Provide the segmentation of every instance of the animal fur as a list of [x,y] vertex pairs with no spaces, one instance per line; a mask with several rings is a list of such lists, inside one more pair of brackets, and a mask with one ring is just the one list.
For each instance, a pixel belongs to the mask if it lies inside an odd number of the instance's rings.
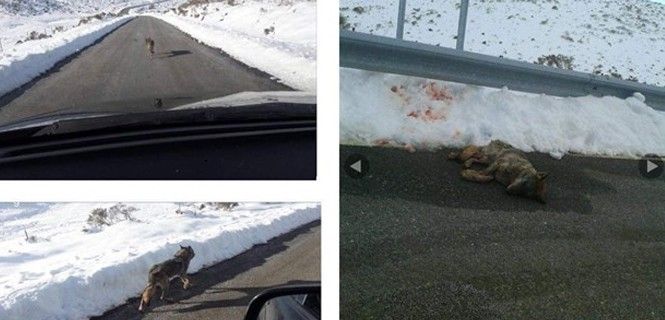
[[145,307],[149,306],[151,299],[156,293],[158,288],[161,289],[161,293],[160,300],[164,300],[169,288],[171,279],[178,278],[182,281],[184,290],[188,289],[191,285],[190,279],[187,275],[187,271],[190,261],[194,258],[195,254],[191,246],[184,247],[180,245],[180,249],[175,254],[173,258],[159,264],[154,265],[149,271],[148,283],[141,296],[141,301],[138,310],[143,311]]
[[145,38],[145,44],[149,54],[151,57],[153,56],[155,52],[154,49],[155,45],[155,41],[152,39],[148,37],[149,38]]
[[[456,160],[463,163],[464,168],[461,172],[461,177],[466,180],[482,183],[486,183],[495,180],[504,185],[509,194],[522,196],[534,199],[544,203],[546,190],[545,181],[548,174],[544,172],[540,172],[536,170],[526,157],[524,153],[516,149],[509,144],[498,140],[493,140],[489,145],[482,147],[471,145],[466,147],[459,152],[451,152],[448,157],[451,160]],[[488,166],[482,170],[469,169],[477,162]]]

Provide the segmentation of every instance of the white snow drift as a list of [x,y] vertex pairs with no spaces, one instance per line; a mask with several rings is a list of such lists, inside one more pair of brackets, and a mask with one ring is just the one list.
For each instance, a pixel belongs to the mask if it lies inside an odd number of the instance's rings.
[[137,296],[144,287],[148,270],[153,264],[171,258],[180,244],[192,246],[196,254],[189,268],[190,273],[212,264],[232,257],[252,247],[309,222],[320,219],[319,204],[243,204],[229,212],[209,206],[203,209],[194,204],[152,203],[127,204],[137,210],[128,210],[131,218],[119,216],[111,220],[113,224],[90,231],[87,218],[94,208],[109,208],[114,204],[92,203],[71,203],[66,204],[24,204],[14,208],[11,204],[0,204],[0,319],[84,319],[123,303],[126,299]]
[[342,69],[340,77],[341,91],[341,143],[346,144],[377,146],[402,146],[408,149],[434,149],[446,146],[459,147],[469,144],[483,145],[494,139],[501,139],[525,151],[538,151],[548,153],[555,157],[571,152],[593,155],[624,157],[634,157],[650,153],[665,155],[665,112],[657,111],[645,104],[644,97],[640,94],[624,99],[612,97],[558,97],[517,92],[506,89],[495,89],[449,82],[347,69]]
[[131,17],[121,17],[102,22],[88,24],[58,33],[52,37],[44,39],[27,41],[21,44],[13,46],[11,51],[0,56],[0,96],[28,82],[52,67],[59,61],[90,45],[128,20]]
[[283,1],[265,0],[267,1],[245,1],[238,5],[231,6],[224,2],[206,4],[205,6],[194,6],[187,11],[187,15],[179,15],[171,11],[165,14],[149,14],[171,24],[204,44],[221,49],[239,61],[268,73],[295,89],[312,92],[316,90],[316,2],[308,1],[296,1],[291,4]]

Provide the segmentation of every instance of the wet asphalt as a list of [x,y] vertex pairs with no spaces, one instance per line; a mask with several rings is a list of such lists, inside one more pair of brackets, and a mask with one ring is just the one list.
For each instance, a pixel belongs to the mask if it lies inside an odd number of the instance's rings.
[[637,161],[570,156],[557,161],[544,154],[528,154],[536,169],[548,172],[548,202],[544,204],[507,194],[503,186],[496,183],[478,184],[462,180],[459,176],[460,164],[444,159],[449,150],[410,153],[396,149],[341,146],[341,164],[351,154],[363,154],[370,162],[370,172],[362,179],[353,179],[341,172],[340,260],[341,319],[665,319],[665,177],[650,181],[639,174]]

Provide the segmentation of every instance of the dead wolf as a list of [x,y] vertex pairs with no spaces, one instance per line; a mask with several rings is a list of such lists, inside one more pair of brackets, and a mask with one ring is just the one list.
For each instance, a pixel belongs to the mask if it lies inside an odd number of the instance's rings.
[[164,300],[169,288],[170,280],[177,277],[182,281],[184,290],[191,286],[189,277],[187,275],[187,271],[190,261],[194,258],[195,254],[191,246],[184,247],[180,245],[180,249],[175,253],[174,258],[168,260],[161,263],[157,264],[150,268],[149,272],[148,283],[141,296],[141,301],[138,310],[143,311],[144,307],[148,307],[152,298],[156,293],[158,287],[161,289],[161,294],[160,299]]
[[[459,152],[452,152],[448,155],[448,159],[462,161],[464,168],[461,172],[462,178],[466,180],[483,183],[489,182],[495,180],[504,185],[508,193],[514,195],[519,195],[534,199],[544,203],[546,190],[545,180],[549,173],[537,171],[528,160],[524,153],[507,143],[497,140],[492,140],[489,145],[482,147],[471,145],[466,147]],[[486,169],[480,170],[469,169],[474,163],[478,163],[487,165]]]
[[155,41],[149,37],[147,38],[145,38],[145,45],[148,52],[151,57],[153,56],[155,52],[154,49],[155,45]]

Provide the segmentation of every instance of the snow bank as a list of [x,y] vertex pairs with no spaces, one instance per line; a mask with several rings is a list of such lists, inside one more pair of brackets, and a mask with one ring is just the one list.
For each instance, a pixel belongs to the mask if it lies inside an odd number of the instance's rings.
[[[145,285],[148,269],[154,264],[171,258],[180,244],[192,246],[196,254],[189,267],[190,273],[212,264],[232,257],[252,247],[309,222],[320,219],[320,208],[318,204],[303,203],[295,204],[243,204],[229,212],[209,207],[201,209],[196,205],[183,205],[163,203],[127,204],[137,210],[130,213],[133,219],[120,221],[93,233],[83,231],[89,213],[95,208],[108,208],[113,204],[87,203],[70,203],[65,204],[29,204],[14,208],[9,204],[0,205],[0,319],[80,319],[100,314],[132,297],[137,297]],[[29,233],[30,241],[26,240],[25,232]]]
[[312,92],[316,90],[316,2],[297,2],[287,5],[281,5],[279,1],[246,1],[232,7],[224,3],[211,3],[204,6],[196,6],[188,10],[188,16],[177,15],[172,12],[165,14],[149,14],[149,15],[166,21],[204,44],[221,49],[239,61],[268,73],[295,89]]
[[517,92],[506,89],[495,89],[449,82],[347,69],[341,69],[340,79],[341,119],[341,140],[343,144],[378,146],[383,145],[402,146],[426,149],[434,149],[446,146],[459,147],[470,144],[485,145],[493,139],[503,140],[526,152],[535,151],[548,153],[555,157],[571,152],[593,155],[635,157],[649,153],[665,155],[665,112],[655,110],[644,103],[644,97],[640,94],[624,99],[612,97],[558,97]]
[[11,51],[7,51],[0,58],[0,96],[28,82],[54,66],[57,62],[93,43],[98,39],[120,26],[132,17],[117,18],[102,22],[83,25],[54,35],[50,38],[28,41],[13,47]]

